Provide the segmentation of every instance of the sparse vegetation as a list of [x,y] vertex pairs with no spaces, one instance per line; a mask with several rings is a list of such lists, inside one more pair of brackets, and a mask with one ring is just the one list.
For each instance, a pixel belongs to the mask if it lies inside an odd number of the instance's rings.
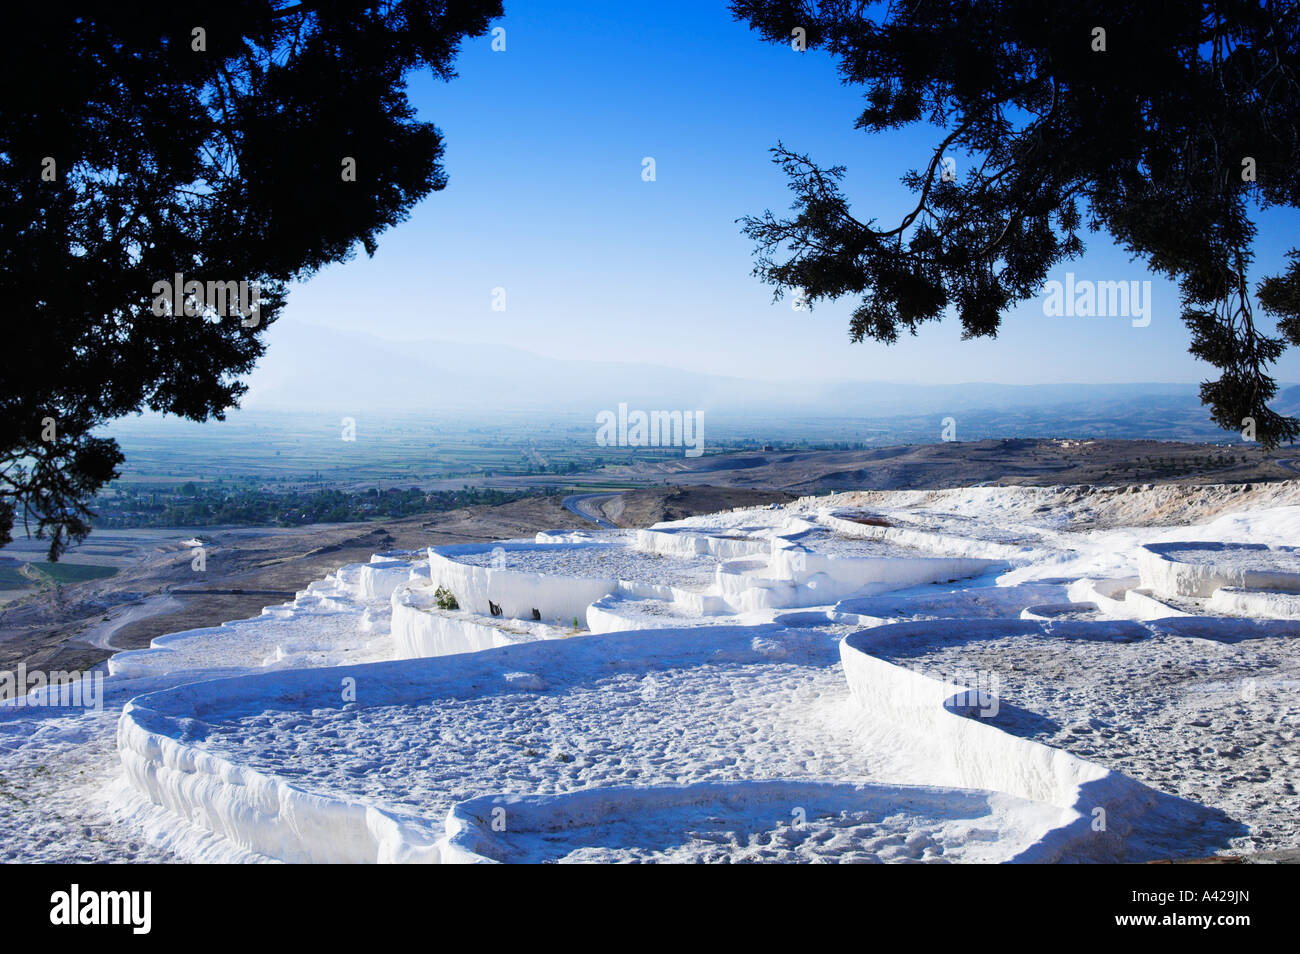
[[440,584],[435,591],[434,595],[436,604],[440,609],[447,610],[457,610],[460,608],[457,599],[450,591]]
[[109,577],[114,575],[117,571],[114,567],[88,564],[56,563],[27,563],[32,572],[55,584],[62,585]]
[[116,529],[152,527],[264,526],[297,526],[318,523],[344,523],[448,511],[475,505],[499,505],[529,496],[531,491],[506,491],[489,488],[468,488],[452,491],[425,491],[417,487],[380,489],[373,487],[359,491],[332,489],[314,490],[274,490],[265,486],[225,483],[197,486],[191,482],[178,489],[168,485],[145,485],[116,489],[95,499],[94,527]]

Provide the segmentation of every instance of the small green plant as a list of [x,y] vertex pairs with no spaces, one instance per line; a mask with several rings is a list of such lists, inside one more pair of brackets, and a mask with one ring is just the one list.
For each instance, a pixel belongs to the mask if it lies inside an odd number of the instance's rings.
[[439,585],[436,590],[434,595],[436,604],[440,609],[449,610],[458,610],[459,606],[458,602],[453,594],[443,586]]

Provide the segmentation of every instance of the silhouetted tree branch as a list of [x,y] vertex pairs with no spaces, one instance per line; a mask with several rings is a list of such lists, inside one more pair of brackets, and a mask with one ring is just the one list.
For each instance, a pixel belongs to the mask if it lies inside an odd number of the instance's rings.
[[[1192,332],[1191,352],[1221,370],[1220,379],[1202,384],[1201,395],[1219,426],[1239,431],[1253,418],[1257,437],[1267,447],[1297,438],[1300,423],[1268,408],[1277,386],[1267,371],[1288,345],[1300,344],[1300,265],[1258,284],[1254,302],[1277,323],[1276,337],[1260,330],[1247,279],[1255,230],[1248,209],[1276,205],[1300,208],[1300,6],[1293,2],[1246,0],[1176,4],[1129,2],[1045,5],[1039,0],[920,0],[874,5],[840,1],[734,0],[732,11],[771,43],[789,44],[794,28],[804,29],[808,49],[824,49],[835,57],[846,82],[864,86],[866,103],[856,126],[873,134],[924,121],[945,131],[923,168],[902,177],[919,200],[892,228],[854,218],[840,188],[844,166],[825,167],[781,144],[772,150],[794,193],[793,216],[754,215],[741,220],[756,245],[754,274],[781,291],[798,287],[809,303],[855,296],[850,337],[888,342],[954,310],[967,337],[995,335],[1009,307],[1039,295],[1049,269],[1084,252],[1081,229],[1102,230],[1180,286],[1182,317]],[[974,158],[964,175],[944,178],[938,170],[948,154]],[[1105,50],[1094,49],[1096,28],[1104,30]],[[1256,177],[1242,174],[1248,159]]]
[[[0,544],[8,541],[19,509],[25,526],[50,539],[50,558],[87,533],[87,502],[123,460],[114,442],[90,433],[106,421],[146,408],[199,420],[222,417],[246,390],[240,381],[264,351],[261,336],[283,307],[287,283],[351,256],[357,244],[373,255],[379,233],[404,220],[414,203],[446,185],[441,132],[418,119],[406,96],[405,78],[419,68],[450,80],[461,38],[483,35],[502,9],[498,0],[396,0],[392,2],[247,0],[213,3],[148,0],[144,2],[27,4],[6,13],[6,54],[0,63],[0,297],[7,303],[9,359],[0,366]],[[185,280],[258,283],[261,295],[255,318],[208,307],[155,312],[155,282]],[[355,161],[355,181],[341,175],[344,158]]]

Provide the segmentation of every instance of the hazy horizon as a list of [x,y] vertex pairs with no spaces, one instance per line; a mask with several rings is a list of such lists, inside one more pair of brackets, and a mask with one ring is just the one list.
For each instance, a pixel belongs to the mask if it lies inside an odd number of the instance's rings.
[[[763,44],[725,8],[680,3],[612,10],[600,3],[573,1],[512,6],[502,52],[493,52],[489,36],[464,43],[451,86],[415,77],[410,93],[422,119],[434,120],[446,135],[448,186],[415,207],[408,221],[381,236],[377,255],[330,266],[292,289],[285,317],[309,327],[360,332],[392,344],[427,339],[524,349],[545,358],[639,363],[774,383],[802,380],[1041,383],[1197,383],[1218,373],[1190,355],[1177,289],[1101,235],[1085,236],[1086,254],[1051,271],[1049,280],[1151,281],[1150,325],[1135,328],[1127,318],[1046,317],[1041,298],[1010,310],[996,339],[963,340],[956,320],[933,323],[893,345],[848,342],[850,299],[798,313],[751,275],[753,251],[736,218],[789,205],[786,181],[767,153],[779,140],[820,160],[846,164],[845,192],[862,213],[887,221],[915,202],[898,176],[930,158],[932,127],[922,125],[870,138],[853,126],[863,104],[860,90],[843,85],[829,55]],[[1286,241],[1296,228],[1294,214],[1275,209],[1260,212],[1253,278],[1284,270]],[[272,326],[249,400],[258,401],[257,386],[301,362],[286,334]],[[1278,381],[1300,381],[1300,352],[1293,349],[1274,367]],[[642,181],[642,158],[655,158],[656,180]],[[505,289],[505,311],[493,311],[493,289]],[[558,50],[564,54],[564,70],[552,66]],[[582,43],[573,39],[574,23],[582,23]]]

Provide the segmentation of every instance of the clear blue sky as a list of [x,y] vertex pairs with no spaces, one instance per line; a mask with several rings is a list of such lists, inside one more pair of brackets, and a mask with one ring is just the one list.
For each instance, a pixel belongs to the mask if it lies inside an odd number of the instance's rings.
[[[734,220],[744,214],[787,209],[789,192],[766,151],[780,139],[824,163],[848,166],[846,185],[859,218],[895,219],[913,200],[898,177],[927,161],[937,131],[924,126],[886,137],[870,137],[852,127],[861,106],[860,88],[843,86],[829,57],[764,44],[718,2],[632,4],[506,0],[506,52],[492,52],[488,36],[467,43],[458,62],[459,78],[446,85],[421,75],[411,85],[421,116],[437,123],[446,136],[449,187],[418,205],[407,222],[383,235],[378,255],[329,268],[292,292],[287,320],[358,330],[383,338],[502,342],[546,355],[652,363],[771,380],[834,378],[934,382],[1195,382],[1214,371],[1189,356],[1174,286],[1155,279],[1152,325],[1136,329],[1124,318],[1047,318],[1036,301],[1006,318],[999,339],[962,343],[955,320],[932,326],[896,346],[848,344],[849,300],[799,314],[751,276],[751,244]],[[1118,281],[1153,277],[1098,234],[1084,258],[1068,266],[1080,278]],[[1260,274],[1275,272],[1297,223],[1291,213],[1265,217],[1256,259]],[[1282,381],[1300,381],[1300,356],[1292,352],[1276,370]],[[293,362],[293,354],[277,352],[273,327],[266,369]],[[642,157],[656,159],[657,181],[641,180]],[[506,312],[491,310],[492,288],[506,288]]]

